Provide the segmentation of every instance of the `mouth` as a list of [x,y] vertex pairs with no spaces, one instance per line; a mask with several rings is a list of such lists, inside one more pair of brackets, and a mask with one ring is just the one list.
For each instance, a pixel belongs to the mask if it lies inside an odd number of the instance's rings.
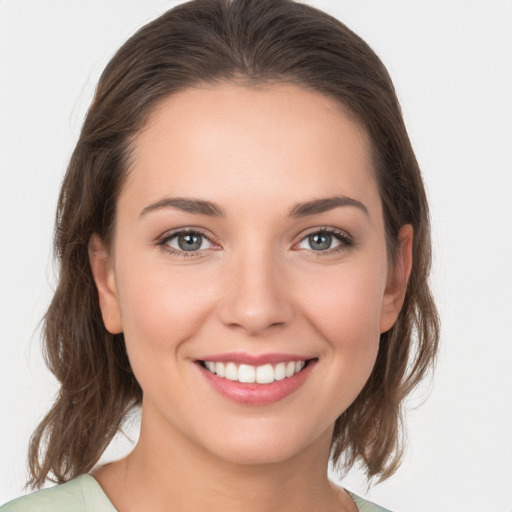
[[290,378],[302,371],[312,360],[294,360],[272,364],[269,363],[257,366],[246,364],[236,364],[235,362],[207,361],[198,361],[201,366],[209,372],[221,378],[241,383],[252,384],[269,384]]
[[209,385],[226,398],[232,401],[247,405],[267,405],[279,401],[298,390],[307,380],[319,358],[305,358],[300,356],[282,355],[276,354],[264,356],[253,356],[232,354],[221,356],[212,356],[194,362]]

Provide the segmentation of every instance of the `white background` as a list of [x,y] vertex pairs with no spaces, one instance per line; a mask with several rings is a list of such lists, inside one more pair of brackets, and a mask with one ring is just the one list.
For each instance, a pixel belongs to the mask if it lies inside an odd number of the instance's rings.
[[[512,270],[512,0],[315,0],[308,2],[335,15],[365,39],[383,59],[395,82],[410,134],[425,176],[432,209],[435,251],[434,286],[442,317],[442,349],[434,385],[426,403],[408,415],[410,448],[402,468],[390,480],[371,489],[367,497],[397,512],[512,512]],[[158,0],[89,0],[83,3],[66,0],[0,0],[0,504],[24,492],[26,446],[30,434],[52,400],[56,387],[40,356],[38,323],[50,299],[54,275],[50,246],[58,187],[99,74],[111,55],[137,28],[177,2]],[[365,482],[356,471],[343,482],[350,489],[365,495]]]

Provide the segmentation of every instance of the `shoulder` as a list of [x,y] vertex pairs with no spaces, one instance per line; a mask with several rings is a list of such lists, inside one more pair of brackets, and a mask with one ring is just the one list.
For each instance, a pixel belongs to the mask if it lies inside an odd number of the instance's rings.
[[348,493],[355,503],[358,509],[358,512],[391,512],[389,510],[379,506],[360,497],[349,491],[347,491]]
[[63,484],[59,485],[30,494],[14,500],[0,507],[0,512],[116,512],[114,508],[94,478],[89,475],[83,475]]

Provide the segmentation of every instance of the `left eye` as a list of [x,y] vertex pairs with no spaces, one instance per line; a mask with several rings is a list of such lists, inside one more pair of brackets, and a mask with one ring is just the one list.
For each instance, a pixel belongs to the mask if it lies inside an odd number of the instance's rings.
[[315,232],[304,238],[299,242],[298,247],[302,249],[317,251],[325,251],[336,248],[342,244],[341,240],[339,235],[332,234],[328,232],[323,232]]
[[211,248],[213,244],[208,238],[200,233],[194,232],[180,232],[182,233],[177,233],[171,236],[165,241],[165,245],[177,251],[192,252]]

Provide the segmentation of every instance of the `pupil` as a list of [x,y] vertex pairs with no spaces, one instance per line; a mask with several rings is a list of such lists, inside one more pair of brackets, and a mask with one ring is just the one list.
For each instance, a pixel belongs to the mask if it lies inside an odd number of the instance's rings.
[[309,237],[309,241],[310,245],[313,250],[325,250],[330,248],[332,239],[331,235],[323,233],[321,234],[317,233]]
[[179,248],[185,251],[191,251],[198,250],[201,246],[202,241],[200,236],[195,234],[187,234],[179,236],[178,241]]

